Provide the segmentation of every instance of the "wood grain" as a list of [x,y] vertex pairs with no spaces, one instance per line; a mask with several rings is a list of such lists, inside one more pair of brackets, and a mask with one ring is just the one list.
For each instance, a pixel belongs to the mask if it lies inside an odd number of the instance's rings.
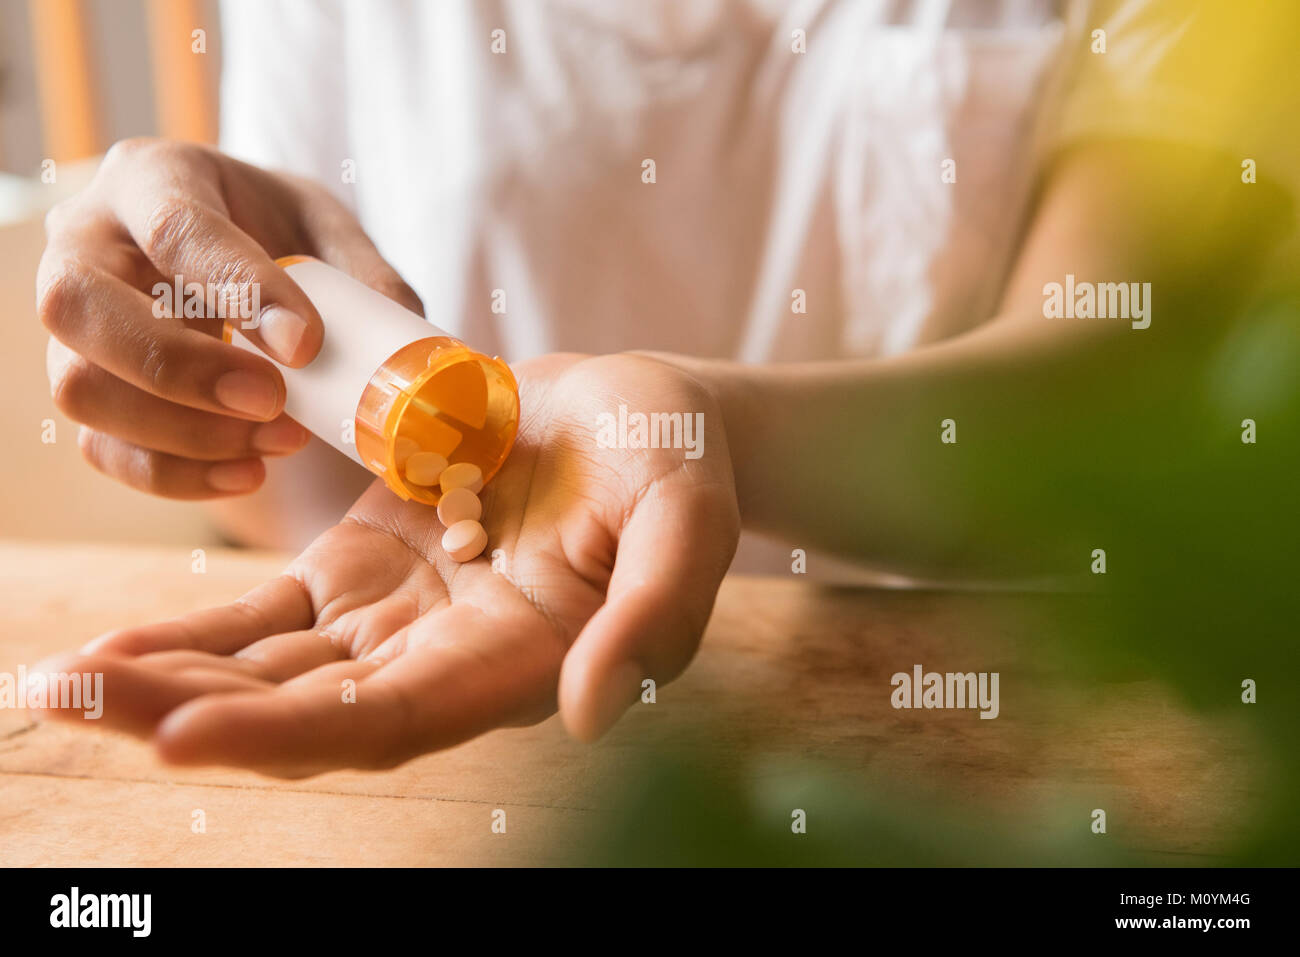
[[[1158,860],[1212,862],[1237,838],[1259,800],[1249,787],[1259,754],[1242,727],[1184,713],[1161,684],[1149,678],[1110,684],[1076,682],[1045,640],[1042,596],[818,588],[791,575],[791,580],[728,578],[697,662],[680,681],[660,689],[655,705],[637,705],[608,737],[593,747],[570,741],[555,718],[531,728],[502,730],[385,773],[340,772],[288,783],[228,769],[178,769],[159,764],[146,744],[111,734],[32,722],[24,711],[0,711],[0,864],[408,865],[552,864],[581,859],[603,823],[620,812],[617,795],[653,760],[685,752],[704,754],[718,770],[795,785],[810,766],[915,800],[939,799],[1043,835],[1086,826],[1089,808],[1106,807],[1114,842]],[[107,630],[230,600],[283,567],[282,556],[212,550],[204,574],[193,574],[188,549],[0,543],[0,670],[10,671]],[[1001,716],[981,721],[973,711],[902,711],[891,708],[889,676],[918,663],[937,671],[1000,671]],[[491,833],[495,809],[507,811],[507,834]],[[193,810],[205,811],[206,834],[191,833]]]

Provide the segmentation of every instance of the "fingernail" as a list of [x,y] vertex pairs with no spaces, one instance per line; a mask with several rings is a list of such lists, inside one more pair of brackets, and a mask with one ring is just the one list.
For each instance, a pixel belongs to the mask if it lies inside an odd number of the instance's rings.
[[208,470],[206,476],[208,484],[215,490],[225,492],[237,492],[250,491],[260,483],[262,475],[260,460],[245,461],[224,462],[211,466]]
[[235,370],[221,375],[216,382],[214,389],[218,402],[236,412],[265,419],[275,415],[279,404],[279,390],[277,384],[267,376],[243,370]]
[[252,434],[252,446],[260,452],[276,454],[296,451],[304,445],[308,438],[308,432],[295,421],[287,417],[281,417],[257,427]]
[[642,683],[645,679],[644,670],[640,664],[634,661],[626,661],[610,672],[599,692],[595,716],[595,734],[602,735],[614,725],[628,708],[640,698]]
[[270,306],[260,314],[259,331],[263,342],[279,361],[286,364],[292,364],[308,329],[308,321],[296,313],[282,306]]

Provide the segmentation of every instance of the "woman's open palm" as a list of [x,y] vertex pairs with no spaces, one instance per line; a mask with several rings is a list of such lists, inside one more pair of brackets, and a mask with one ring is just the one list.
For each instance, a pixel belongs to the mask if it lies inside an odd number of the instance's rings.
[[[711,396],[688,375],[651,357],[622,355],[605,357],[550,356],[518,366],[523,414],[518,443],[502,470],[482,493],[489,549],[478,559],[458,566],[439,547],[443,528],[431,507],[399,500],[377,480],[339,524],[323,534],[279,576],[229,605],[100,636],[75,657],[42,668],[104,674],[104,723],[154,740],[162,757],[174,763],[239,765],[282,776],[301,776],[341,767],[385,768],[500,726],[536,722],[560,708],[569,731],[586,740],[600,735],[638,697],[645,677],[661,684],[680,673],[695,651],[738,538],[739,519],[723,423]],[[703,414],[702,456],[690,459],[681,448],[609,449],[596,443],[598,415],[617,412],[620,402],[633,411]]]

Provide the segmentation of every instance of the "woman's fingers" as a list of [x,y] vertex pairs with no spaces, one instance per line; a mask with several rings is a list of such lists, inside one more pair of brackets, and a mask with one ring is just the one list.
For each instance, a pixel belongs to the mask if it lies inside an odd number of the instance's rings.
[[367,685],[379,663],[350,660],[329,665],[330,681],[299,682],[267,693],[246,691],[198,697],[163,717],[153,737],[162,759],[178,764],[215,764],[250,768],[283,777],[300,777],[340,767],[373,768],[387,766],[383,761],[385,743],[398,739],[405,719],[403,705],[383,686]]
[[[320,317],[310,300],[258,242],[232,220],[221,186],[221,169],[226,168],[233,177],[255,175],[263,187],[258,215],[266,216],[265,206],[289,201],[287,196],[276,196],[275,181],[213,151],[182,144],[148,141],[122,144],[105,157],[104,170],[106,202],[133,241],[165,279],[177,278],[227,290],[231,296],[258,297],[249,324],[241,324],[244,334],[272,357],[294,368],[304,365],[316,355],[324,338]],[[296,219],[300,210],[284,210],[282,218]],[[281,250],[281,255],[302,250]],[[240,300],[251,306],[251,297]]]
[[318,630],[308,629],[286,634],[273,635],[255,642],[235,653],[234,659],[258,676],[270,681],[281,682],[289,681],[332,663],[348,659],[347,651]]
[[140,628],[126,629],[100,638],[80,654],[48,666],[103,677],[103,726],[153,738],[161,756],[172,763],[237,765],[291,778],[343,767],[385,768],[502,726],[536,720],[553,711],[563,645],[517,595],[518,612],[500,604],[490,614],[468,603],[443,606],[406,627],[393,639],[403,650],[394,658],[353,659],[313,627],[278,633],[272,630],[292,623],[314,625],[314,613],[300,584],[283,577],[250,593],[239,603]]
[[193,500],[247,494],[260,486],[265,478],[265,465],[259,457],[209,462],[180,457],[138,446],[108,434],[82,427],[78,437],[79,447],[85,460],[102,473],[140,491],[166,498]]
[[52,337],[47,352],[47,368],[55,406],[71,419],[95,431],[112,435],[128,443],[176,456],[210,461],[292,453],[302,448],[311,437],[303,427],[283,414],[264,424],[177,405],[135,387],[88,361]]
[[260,585],[232,604],[197,611],[166,621],[111,631],[89,642],[82,650],[82,654],[108,654],[122,656],[138,656],[161,651],[182,649],[221,655],[232,655],[267,637],[309,628],[316,620],[310,597],[299,581],[285,574]]
[[38,268],[38,314],[43,324],[58,341],[117,378],[162,399],[193,408],[264,421],[272,419],[283,410],[285,391],[283,377],[271,362],[197,330],[185,327],[179,320],[154,315],[154,299],[104,270],[95,262],[93,249],[71,252],[56,240],[47,249]]
[[710,615],[716,594],[734,553],[739,525],[734,498],[706,487],[693,487],[685,476],[657,485],[640,501],[623,530],[605,603],[587,623],[565,657],[559,688],[560,709],[566,728],[578,739],[591,741],[603,734],[640,695],[645,678],[662,685],[678,675],[692,659]]
[[160,673],[180,674],[212,670],[252,676],[261,680],[277,684],[287,682],[347,658],[346,651],[333,642],[323,632],[313,629],[265,637],[230,655],[195,650],[179,649],[151,652],[135,658],[138,663]]
[[163,758],[176,763],[244,766],[280,776],[299,777],[341,767],[388,768],[426,752],[448,747],[504,724],[537,719],[552,710],[561,654],[560,644],[537,635],[537,619],[491,617],[469,605],[456,605],[418,620],[408,631],[405,652],[390,661],[352,660],[329,663],[302,674],[267,694],[221,694],[192,700],[164,718],[155,738]]
[[37,271],[37,314],[60,347],[51,349],[50,374],[56,404],[87,428],[81,447],[100,470],[140,489],[175,498],[193,499],[252,492],[265,475],[257,456],[295,452],[309,442],[306,432],[283,416],[286,388],[281,369],[260,354],[222,341],[223,323],[238,326],[241,335],[283,366],[303,367],[317,355],[325,334],[317,309],[274,257],[297,253],[321,255],[410,308],[421,310],[418,298],[379,254],[352,214],[322,188],[234,160],[205,146],[137,138],[116,144],[106,155],[90,187],[52,210],[46,221],[48,244]]
[[[274,686],[253,676],[222,669],[197,669],[181,673],[170,673],[152,668],[136,659],[94,654],[74,654],[48,659],[34,666],[31,671],[36,680],[57,676],[58,694],[48,692],[34,702],[35,709],[44,716],[81,723],[90,714],[94,715],[96,728],[122,731],[140,736],[149,736],[165,716],[186,702],[206,695],[239,691],[264,693]],[[65,695],[62,690],[70,681],[78,684],[76,697]],[[78,707],[67,707],[69,701],[75,701]]]

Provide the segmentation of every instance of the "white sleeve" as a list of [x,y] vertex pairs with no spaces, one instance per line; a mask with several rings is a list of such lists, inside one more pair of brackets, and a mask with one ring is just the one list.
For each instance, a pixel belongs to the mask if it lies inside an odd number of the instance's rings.
[[231,156],[263,167],[285,170],[318,180],[351,207],[355,193],[342,187],[341,165],[349,156],[348,110],[344,42],[344,10],[335,0],[221,0],[221,22],[220,147]]

